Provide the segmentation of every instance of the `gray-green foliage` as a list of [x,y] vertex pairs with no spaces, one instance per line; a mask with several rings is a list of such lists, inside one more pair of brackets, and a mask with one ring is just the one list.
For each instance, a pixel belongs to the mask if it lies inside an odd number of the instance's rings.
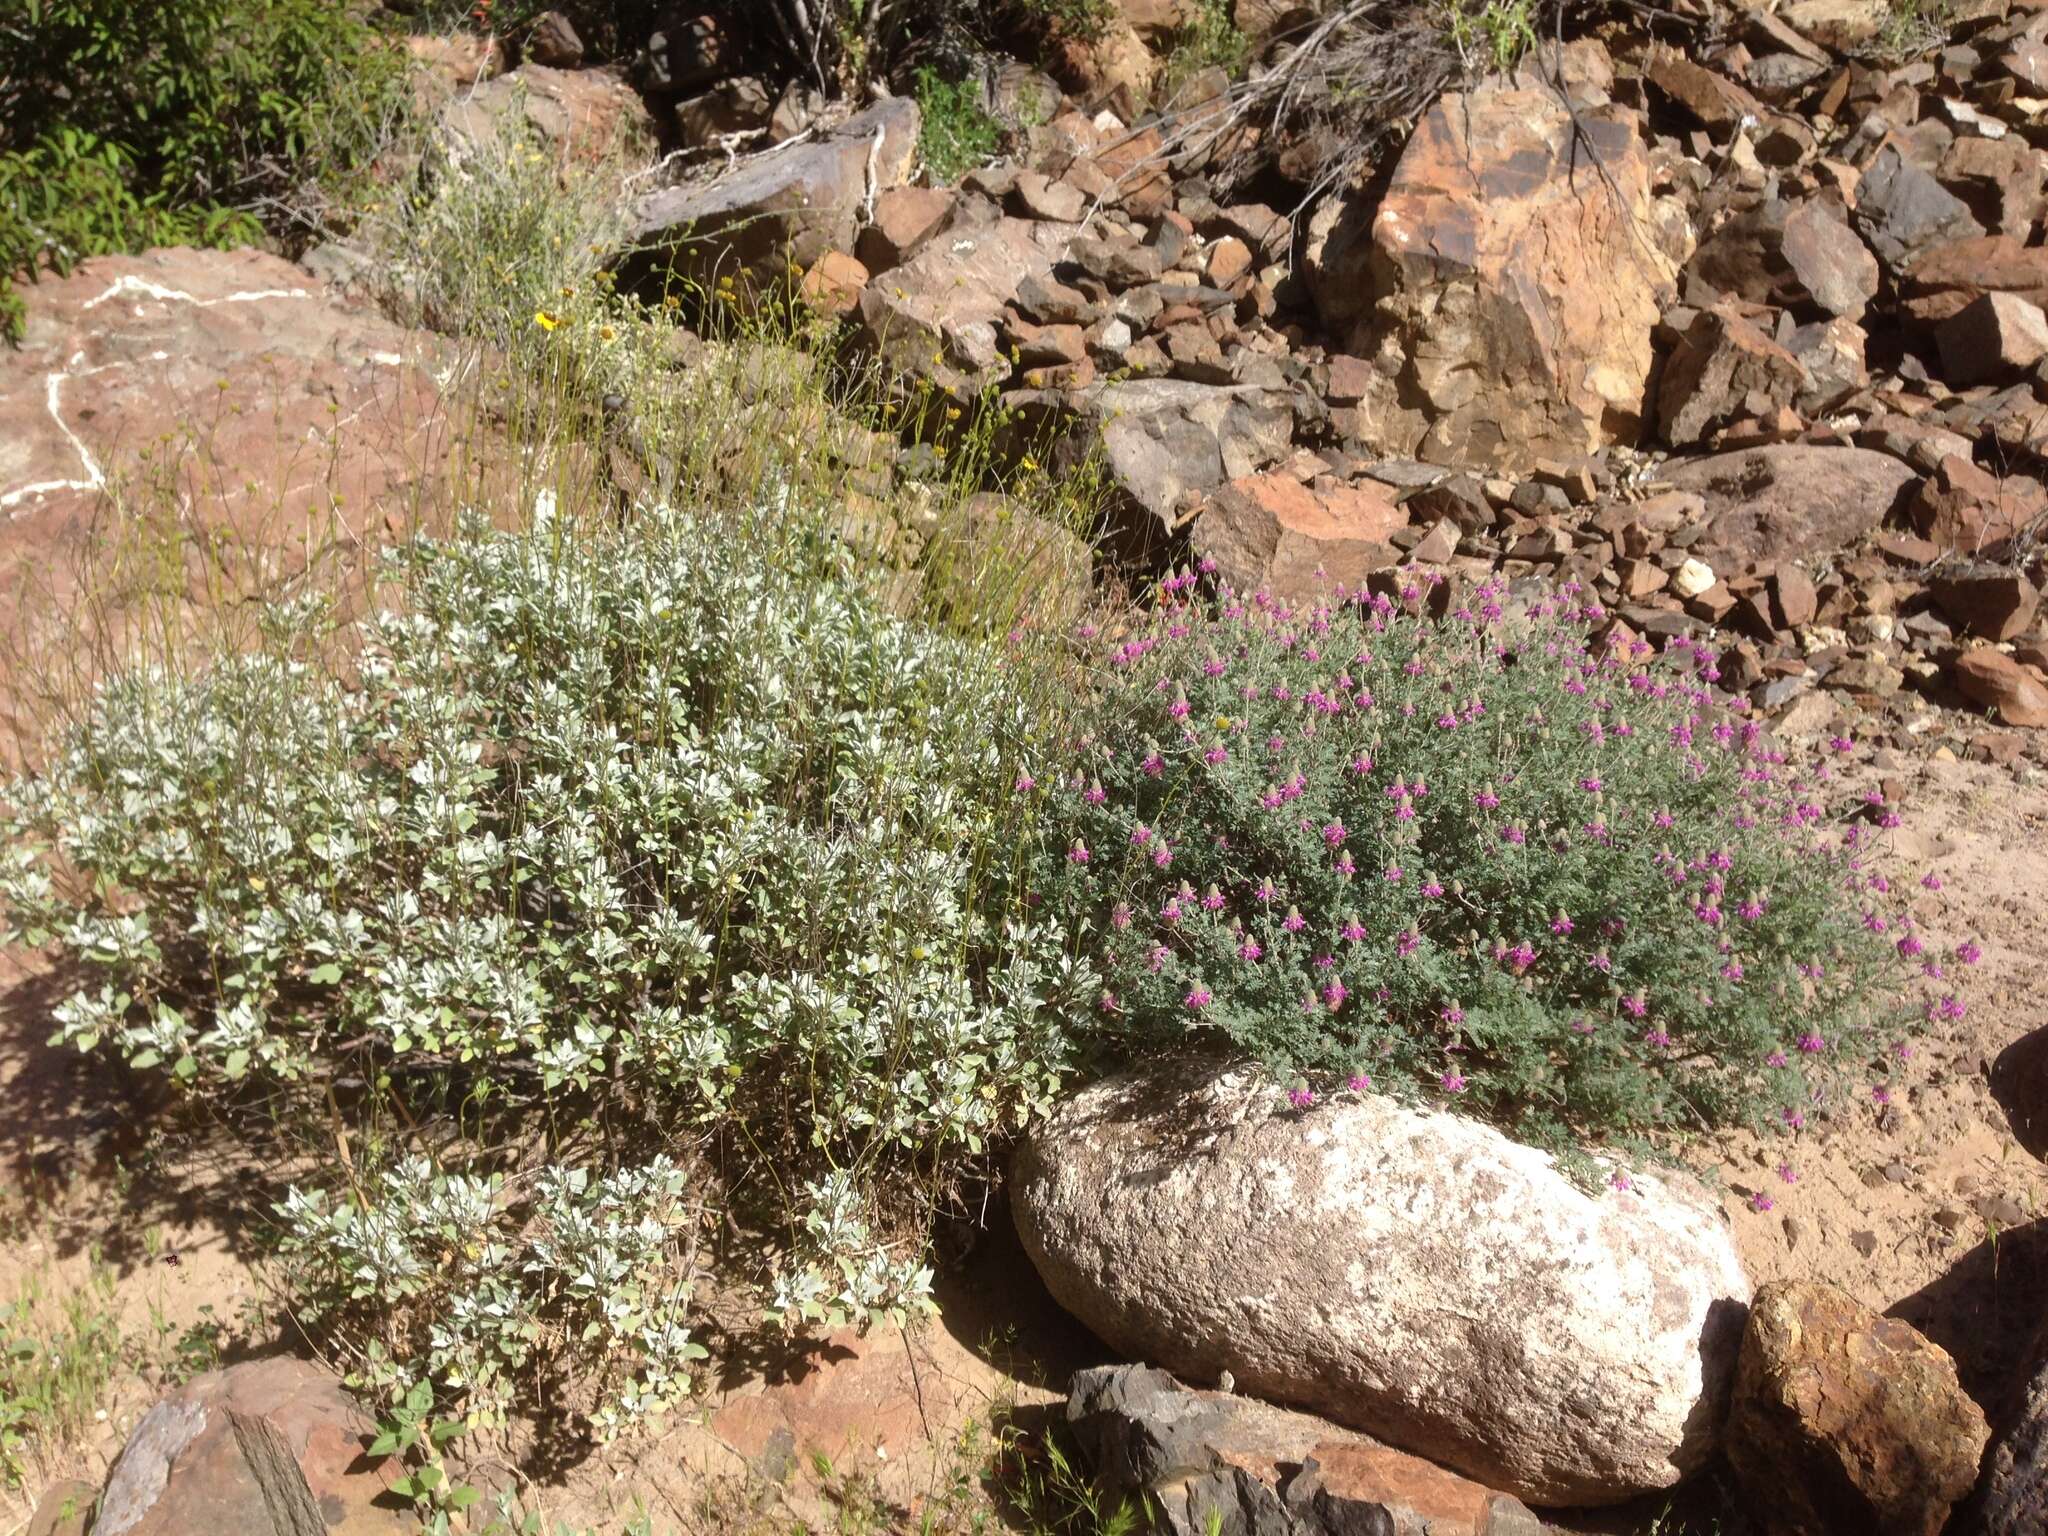
[[[388,1284],[438,1252],[439,1207],[482,1253],[474,1286],[432,1276],[424,1322],[393,1347],[455,1388],[516,1368],[531,1324],[566,1345],[617,1296],[571,1297],[541,1255],[570,1217],[549,1202],[556,1164],[588,1169],[589,1188],[692,1155],[715,1140],[731,1185],[692,1190],[700,1204],[735,1198],[784,1222],[792,1240],[773,1293],[794,1320],[900,1313],[926,1300],[914,1219],[966,1163],[1046,1107],[1095,981],[1030,914],[1009,871],[1031,831],[1012,785],[1041,733],[1002,656],[889,617],[856,592],[796,507],[775,509],[742,528],[653,508],[622,525],[574,523],[541,506],[527,529],[414,544],[395,557],[401,599],[367,622],[346,665],[317,662],[302,616],[282,615],[277,646],[188,676],[143,669],[111,677],[41,771],[10,786],[4,896],[14,928],[57,949],[81,980],[59,1011],[61,1039],[221,1095],[255,1080],[311,1103],[367,1083],[417,1126],[464,1116],[461,1167],[404,1162],[339,1205],[307,1192],[286,1209],[308,1271],[338,1309],[358,1283]],[[667,1347],[600,1331],[642,1390]],[[679,1314],[647,1306],[632,1327],[682,1326]],[[666,1222],[667,1197],[620,1220]]]

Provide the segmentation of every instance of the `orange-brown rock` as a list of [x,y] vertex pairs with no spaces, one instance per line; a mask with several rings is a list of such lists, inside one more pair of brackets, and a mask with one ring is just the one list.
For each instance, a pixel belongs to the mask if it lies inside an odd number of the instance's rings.
[[1799,360],[1755,326],[1727,308],[1700,311],[1665,366],[1658,390],[1658,426],[1664,440],[1677,448],[1697,444],[1740,420],[1763,418],[1792,402],[1812,381]]
[[295,1359],[274,1357],[203,1375],[155,1405],[137,1426],[107,1478],[94,1529],[110,1536],[187,1536],[194,1531],[239,1536],[299,1536],[308,1531],[344,1536],[399,1536],[417,1525],[387,1488],[399,1469],[396,1462],[369,1463],[362,1449],[376,1425],[327,1371]]
[[1973,555],[2004,551],[2023,528],[2048,509],[2037,482],[1994,474],[1960,454],[1950,454],[1939,460],[1934,473],[1917,488],[1907,510],[1917,532],[1944,551]]
[[1905,1322],[1873,1313],[1837,1288],[1813,1282],[1777,1282],[1756,1293],[1742,1343],[1726,1439],[1727,1456],[1770,1528],[1799,1536],[1938,1536],[1953,1505],[1971,1491],[1990,1432],[1983,1413],[1962,1390],[1951,1358]]
[[1999,651],[1987,647],[1963,652],[1954,663],[1953,673],[1956,684],[1966,697],[1983,707],[1996,710],[2001,721],[2008,725],[2033,728],[2048,726],[2048,683],[2038,671]]
[[1315,491],[1283,470],[1231,480],[1208,497],[1196,519],[1191,536],[1196,553],[1215,562],[1218,577],[1243,593],[1261,588],[1288,602],[1310,598],[1341,585],[1354,591],[1363,587],[1368,572],[1394,563],[1396,554],[1388,539],[1395,530],[1407,526],[1407,515],[1380,486],[1368,481],[1358,486],[1331,485]]
[[1676,268],[1661,242],[1649,185],[1649,161],[1632,113],[1614,106],[1570,112],[1552,93],[1521,89],[1486,89],[1442,97],[1417,128],[1378,203],[1361,193],[1329,200],[1310,225],[1307,265],[1311,293],[1338,346],[1373,361],[1375,379],[1356,416],[1360,435],[1388,454],[1516,469],[1636,438],[1653,356],[1651,335]]

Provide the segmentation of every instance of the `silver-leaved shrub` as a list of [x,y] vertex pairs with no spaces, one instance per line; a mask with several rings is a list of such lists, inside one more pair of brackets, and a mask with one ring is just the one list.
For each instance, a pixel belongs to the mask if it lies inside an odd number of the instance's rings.
[[1028,789],[1066,829],[1041,858],[1046,903],[1089,927],[1106,978],[1099,1027],[1116,1055],[1205,1043],[1260,1057],[1293,1084],[1295,1098],[1366,1086],[1458,1104],[1547,1145],[1760,1120],[1796,1125],[1854,1074],[1886,1075],[1917,1019],[1961,1016],[1949,967],[1975,961],[1975,945],[1935,955],[1873,855],[1891,810],[1846,799],[1829,762],[1790,759],[1754,717],[1715,696],[1711,652],[1678,639],[1660,657],[1640,640],[1593,644],[1599,610],[1574,591],[1515,603],[1501,584],[1475,589],[1438,624],[1424,617],[1429,583],[1292,607],[1261,595],[1204,599],[1191,576],[1173,578],[1146,624],[1099,641],[1100,676],[1085,731],[1054,775]]
[[694,1350],[684,1318],[696,1228],[735,1205],[788,1236],[762,1280],[791,1322],[896,1315],[929,1303],[917,1221],[965,1167],[1046,1108],[1100,985],[1022,886],[1033,809],[1010,792],[1043,737],[1038,713],[1002,654],[895,619],[865,598],[792,510],[735,525],[654,508],[621,525],[572,524],[544,505],[521,532],[475,526],[395,555],[396,600],[348,637],[226,657],[193,676],[143,668],[110,678],[43,767],[6,789],[4,900],[15,931],[55,947],[82,979],[60,1009],[61,1038],[227,1099],[245,1082],[374,1121],[436,1127],[395,1148],[375,1177],[310,1179],[285,1202],[289,1252],[314,1306],[366,1317],[404,1297],[400,1364],[497,1403],[537,1352],[589,1353],[619,1385],[598,1421],[673,1398]]

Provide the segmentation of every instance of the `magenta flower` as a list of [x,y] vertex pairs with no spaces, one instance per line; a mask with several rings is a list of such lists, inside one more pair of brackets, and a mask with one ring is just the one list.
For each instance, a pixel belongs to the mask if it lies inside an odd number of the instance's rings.
[[1468,1079],[1452,1068],[1444,1072],[1439,1078],[1440,1086],[1448,1093],[1462,1093],[1468,1085]]
[[1208,988],[1197,985],[1188,992],[1184,998],[1184,1005],[1191,1011],[1198,1012],[1209,1007],[1213,1000],[1213,994]]
[[1795,1169],[1788,1163],[1781,1163],[1777,1170],[1778,1175],[1783,1182],[1787,1184],[1797,1183],[1798,1175]]
[[1760,1213],[1768,1212],[1774,1208],[1775,1202],[1770,1196],[1759,1190],[1751,1198],[1749,1202],[1750,1208],[1754,1211]]
[[1370,1075],[1361,1070],[1353,1073],[1347,1080],[1347,1086],[1351,1092],[1360,1093],[1368,1091],[1373,1084]]
[[1015,779],[1013,787],[1016,793],[1022,794],[1031,792],[1036,786],[1036,782],[1028,772],[1020,772]]
[[1297,1086],[1287,1091],[1287,1099],[1290,1105],[1297,1110],[1306,1110],[1315,1103],[1315,1095],[1307,1086]]
[[1965,964],[1974,966],[1981,960],[1982,952],[1980,946],[1973,940],[1967,940],[1958,946],[1955,952],[1956,958]]
[[1333,820],[1322,828],[1322,837],[1326,845],[1334,849],[1342,845],[1346,839],[1348,833],[1341,821]]
[[1351,942],[1358,942],[1364,940],[1367,935],[1366,929],[1357,920],[1355,916],[1348,916],[1340,931],[1341,938]]
[[1077,839],[1069,851],[1068,858],[1069,862],[1079,865],[1086,865],[1090,860],[1090,852],[1085,843]]
[[1301,932],[1306,926],[1306,922],[1295,906],[1290,905],[1281,924],[1283,931],[1290,933]]
[[1626,1172],[1617,1171],[1611,1175],[1609,1182],[1611,1188],[1618,1192],[1626,1192],[1632,1188],[1632,1181]]
[[1807,1031],[1799,1036],[1795,1042],[1801,1053],[1816,1054],[1825,1050],[1826,1046],[1824,1038],[1817,1032]]

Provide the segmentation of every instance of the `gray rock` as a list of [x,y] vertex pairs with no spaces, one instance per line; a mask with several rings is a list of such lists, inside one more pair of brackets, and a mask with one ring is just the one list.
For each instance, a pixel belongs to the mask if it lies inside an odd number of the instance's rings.
[[1965,203],[1946,190],[1932,174],[1905,158],[1897,147],[1888,145],[1873,159],[1858,182],[1855,221],[1861,233],[1889,271],[1898,276],[1918,255],[1940,244],[1985,234]]
[[1749,1289],[1719,1210],[1680,1182],[1642,1175],[1629,1192],[1589,1194],[1568,1181],[1548,1156],[1454,1113],[1411,1108],[1379,1095],[1339,1095],[1298,1113],[1252,1071],[1183,1061],[1110,1080],[1073,1097],[1019,1150],[1012,1199],[1022,1241],[1055,1297],[1118,1350],[1203,1380],[1230,1369],[1241,1391],[1309,1408],[1537,1505],[1610,1503],[1674,1484],[1712,1454]]
[[1902,503],[1919,478],[1910,466],[1889,455],[1870,449],[1784,444],[1727,452],[1664,467],[1660,477],[1677,490],[1701,495],[1708,511],[1692,549],[1720,569],[1732,570],[1775,554],[1793,552],[1808,559],[1842,548],[1876,529]]
[[634,210],[620,263],[629,281],[668,266],[699,273],[789,261],[805,270],[829,251],[851,251],[862,215],[881,192],[904,183],[914,163],[920,120],[915,102],[894,97],[881,100],[822,137],[778,146],[713,179],[660,189],[643,198]]

